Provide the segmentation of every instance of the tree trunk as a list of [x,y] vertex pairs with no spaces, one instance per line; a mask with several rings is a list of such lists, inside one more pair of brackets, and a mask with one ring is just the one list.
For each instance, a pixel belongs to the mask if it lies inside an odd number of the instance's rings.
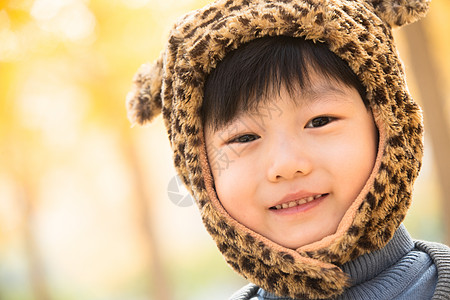
[[23,211],[24,233],[25,250],[28,267],[28,273],[34,299],[39,300],[47,300],[51,299],[45,279],[44,265],[41,259],[39,248],[36,242],[36,238],[33,229],[34,208],[33,193],[33,189],[24,188],[24,190],[18,195],[22,195]]
[[154,228],[157,226],[152,222],[151,212],[156,211],[151,207],[151,197],[145,187],[148,185],[148,179],[146,178],[142,169],[142,162],[140,161],[138,151],[136,151],[136,143],[128,132],[122,135],[122,143],[125,156],[128,161],[128,165],[131,167],[133,175],[132,181],[134,182],[137,196],[134,203],[134,209],[137,220],[139,235],[149,256],[149,269],[151,273],[152,288],[149,292],[150,299],[161,300],[172,300],[173,298],[164,267],[163,266]]

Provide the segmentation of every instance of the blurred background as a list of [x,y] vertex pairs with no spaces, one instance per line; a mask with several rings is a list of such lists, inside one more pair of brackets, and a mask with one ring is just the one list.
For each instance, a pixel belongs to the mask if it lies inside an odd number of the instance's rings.
[[[12,0],[0,2],[0,300],[68,300],[75,299],[98,300],[178,300],[225,299],[246,282],[228,267],[202,225],[198,211],[184,189],[177,184],[168,142],[160,116],[146,128],[131,127],[126,117],[125,100],[133,75],[141,64],[155,59],[162,48],[171,25],[183,13],[204,6],[208,0]],[[445,242],[450,242],[450,227],[448,221],[450,201],[449,125],[450,77],[450,2],[446,0],[433,0],[431,10],[425,20],[396,31],[399,50],[406,66],[411,92],[424,108],[426,127],[426,154],[421,174],[417,182],[412,207],[405,223],[414,238]]]

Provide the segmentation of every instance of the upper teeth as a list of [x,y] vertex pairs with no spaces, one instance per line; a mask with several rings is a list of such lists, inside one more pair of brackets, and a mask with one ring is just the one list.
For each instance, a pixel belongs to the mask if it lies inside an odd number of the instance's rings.
[[304,204],[312,201],[322,196],[322,194],[319,195],[313,196],[312,196],[301,199],[294,201],[289,202],[281,204],[275,206],[276,209],[288,208]]

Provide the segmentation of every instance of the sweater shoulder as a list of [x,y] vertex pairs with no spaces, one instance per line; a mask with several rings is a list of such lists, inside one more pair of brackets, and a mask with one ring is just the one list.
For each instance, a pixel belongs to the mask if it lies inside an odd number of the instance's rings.
[[432,299],[437,300],[450,299],[450,248],[446,245],[440,243],[424,241],[415,241],[416,248],[428,254],[431,258],[437,269],[438,279],[434,295]]

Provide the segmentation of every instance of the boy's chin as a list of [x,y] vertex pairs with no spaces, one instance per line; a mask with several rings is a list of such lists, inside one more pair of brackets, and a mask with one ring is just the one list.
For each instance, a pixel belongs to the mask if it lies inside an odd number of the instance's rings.
[[306,232],[303,230],[302,234],[290,235],[291,236],[285,235],[281,237],[283,238],[270,239],[281,246],[289,249],[296,250],[305,246],[307,246],[323,240],[323,239],[336,233],[337,225],[336,226],[332,226],[328,228],[322,228],[319,230],[310,230]]

